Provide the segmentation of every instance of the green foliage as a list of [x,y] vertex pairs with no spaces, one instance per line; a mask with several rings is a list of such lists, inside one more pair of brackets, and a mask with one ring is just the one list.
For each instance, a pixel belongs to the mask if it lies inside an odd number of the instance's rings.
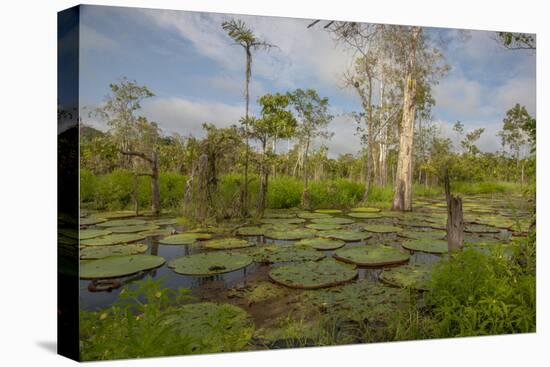
[[297,207],[300,203],[303,189],[303,183],[298,179],[286,176],[280,176],[272,179],[269,186],[267,200],[269,208],[277,209]]
[[502,250],[496,250],[489,255],[472,249],[467,249],[453,256],[451,260],[442,262],[435,267],[432,277],[432,290],[427,300],[432,309],[433,316],[437,322],[437,333],[443,337],[457,336],[490,335],[511,333],[534,332],[536,321],[535,274],[526,272],[516,263],[503,255]]
[[344,179],[338,179],[334,180],[325,180],[312,182],[309,189],[310,195],[310,205],[312,209],[325,208],[345,208],[355,206],[362,198],[364,190],[364,185]]

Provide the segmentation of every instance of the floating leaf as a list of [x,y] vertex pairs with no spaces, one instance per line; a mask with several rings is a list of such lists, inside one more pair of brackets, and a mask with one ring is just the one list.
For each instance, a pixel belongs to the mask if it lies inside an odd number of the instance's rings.
[[271,239],[282,240],[297,240],[305,238],[310,238],[315,236],[317,232],[311,229],[299,229],[287,230],[271,229],[265,232],[264,236]]
[[429,284],[431,277],[432,267],[428,265],[409,264],[409,265],[385,269],[380,276],[380,280],[391,285],[403,288],[410,288],[418,290],[429,290]]
[[401,234],[405,236],[412,239],[442,239],[445,237],[446,233],[445,231],[437,230],[429,230],[425,231],[406,231]]
[[319,209],[314,211],[317,213],[328,214],[337,214],[342,213],[342,210],[336,209]]
[[401,264],[408,262],[410,255],[393,247],[385,245],[377,245],[373,246],[360,246],[347,248],[339,250],[334,253],[334,257],[338,260],[358,265],[358,266],[375,267],[394,265]]
[[311,229],[318,230],[338,230],[342,228],[342,225],[338,224],[326,223],[310,223],[312,224],[308,224],[304,227]]
[[383,217],[379,214],[372,213],[366,212],[353,212],[347,214],[349,217],[361,219],[378,219]]
[[377,213],[381,211],[382,210],[378,208],[366,207],[360,207],[356,208],[352,208],[351,210],[352,212],[371,213]]
[[91,229],[88,229],[84,230],[80,230],[79,235],[81,240],[84,240],[99,237],[108,235],[112,233],[110,230]]
[[212,235],[208,233],[193,233],[187,232],[185,233],[173,235],[160,239],[159,243],[165,245],[189,245],[194,243],[198,240],[204,240],[211,239]]
[[84,226],[93,225],[105,222],[107,221],[107,219],[101,218],[90,217],[88,218],[80,218],[80,225]]
[[317,235],[318,237],[322,237],[350,242],[361,241],[370,238],[370,236],[368,233],[350,230],[336,230],[334,231],[319,231]]
[[312,223],[323,224],[348,224],[355,223],[355,221],[351,219],[347,218],[333,217],[329,217],[331,218],[322,218],[312,219],[311,221]]
[[237,235],[244,236],[261,236],[265,233],[265,228],[254,226],[247,226],[245,227],[240,227],[236,232]]
[[83,247],[80,251],[80,259],[83,260],[101,259],[103,258],[115,256],[124,256],[138,254],[146,252],[149,247],[145,244],[137,243],[135,244],[113,245],[109,246]]
[[146,221],[138,219],[119,219],[117,220],[110,220],[106,222],[100,223],[97,225],[100,227],[114,227],[129,226],[133,226],[142,225],[146,224]]
[[156,268],[162,266],[165,261],[163,257],[151,255],[132,255],[126,256],[109,257],[97,260],[81,261],[80,266],[80,279],[101,279],[116,278],[134,274],[139,272]]
[[292,224],[299,224],[305,222],[305,220],[301,218],[264,218],[260,220],[260,222],[266,224],[283,225]]
[[354,266],[335,261],[334,259],[330,258],[315,262],[311,261],[307,262],[277,267],[273,268],[269,273],[270,279],[277,283],[291,288],[306,289],[316,289],[334,286],[346,283],[356,278],[358,273]]
[[139,234],[113,234],[102,237],[94,238],[80,241],[80,245],[85,246],[105,246],[118,244],[127,243],[143,240],[146,236]]
[[302,245],[309,246],[317,250],[332,250],[340,248],[346,245],[344,241],[326,238],[311,238],[307,239],[303,239],[300,241],[294,244],[300,246]]
[[378,233],[397,233],[402,231],[402,228],[390,225],[378,224],[368,224],[363,226],[364,229],[369,232]]
[[325,255],[311,248],[303,246],[298,246],[291,244],[293,245],[281,245],[265,246],[259,247],[252,252],[252,255],[255,261],[261,263],[273,263],[286,262],[316,260],[322,259]]
[[124,226],[108,227],[109,231],[113,233],[134,233],[155,230],[159,228],[157,225],[149,224],[143,224],[141,225],[132,225]]
[[156,219],[149,222],[151,224],[159,226],[171,225],[175,225],[177,224],[177,220],[174,218],[158,218],[160,219]]
[[440,240],[434,239],[424,238],[420,239],[411,241],[407,241],[402,244],[403,247],[409,250],[413,251],[417,251],[434,254],[442,254],[448,252],[448,242],[445,240]]
[[329,214],[313,212],[301,212],[297,214],[299,218],[308,219],[331,218],[331,217]]
[[226,250],[244,248],[254,246],[254,244],[245,240],[236,238],[222,238],[206,241],[203,243],[203,247],[207,249],[216,250]]
[[215,252],[201,253],[175,258],[167,265],[177,273],[185,275],[201,276],[214,275],[234,271],[245,267],[251,264],[253,260],[250,256],[222,251],[217,251]]

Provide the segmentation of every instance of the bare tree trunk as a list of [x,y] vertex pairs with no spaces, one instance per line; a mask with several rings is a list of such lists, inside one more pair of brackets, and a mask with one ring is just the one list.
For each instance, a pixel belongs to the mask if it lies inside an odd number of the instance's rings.
[[134,202],[134,206],[135,216],[139,216],[139,207],[138,188],[138,180],[139,176],[135,174],[134,173],[133,181],[133,185],[132,198]]
[[246,66],[245,99],[246,104],[245,115],[245,141],[246,149],[245,147],[244,181],[242,188],[241,197],[241,217],[248,217],[248,179],[249,157],[249,134],[248,129],[249,107],[249,86],[251,75],[251,65],[252,59],[251,53],[249,48],[246,48]]
[[154,216],[160,215],[160,184],[159,180],[158,157],[158,152],[153,150],[151,158],[151,179],[152,199],[151,208]]
[[207,191],[208,181],[208,158],[207,154],[203,154],[199,157],[198,168],[198,183],[197,188],[198,192],[197,197],[196,218],[199,222],[203,222],[206,220],[208,213],[208,195]]
[[310,204],[309,203],[309,189],[308,185],[309,183],[309,179],[307,169],[308,159],[308,155],[310,140],[309,136],[306,141],[305,152],[304,150],[303,161],[303,170],[304,188],[302,196],[302,207],[305,209],[309,209]]
[[447,240],[449,253],[459,251],[463,248],[464,240],[464,228],[462,204],[462,199],[458,196],[451,195],[449,177],[448,172],[445,173],[445,192],[446,196],[448,217],[447,218]]

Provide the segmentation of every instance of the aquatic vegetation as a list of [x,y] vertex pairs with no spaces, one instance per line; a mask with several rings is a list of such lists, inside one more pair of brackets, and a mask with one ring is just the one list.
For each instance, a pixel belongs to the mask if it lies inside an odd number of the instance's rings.
[[143,224],[141,225],[132,225],[124,226],[108,227],[109,230],[113,233],[132,233],[141,232],[159,229],[159,226],[152,224]]
[[380,276],[380,280],[386,283],[397,287],[414,289],[416,290],[425,291],[430,289],[430,282],[432,270],[432,266],[430,265],[409,264],[408,265],[385,269]]
[[305,225],[306,228],[317,230],[338,230],[342,228],[342,225],[338,224],[326,223],[313,223]]
[[84,230],[80,230],[79,232],[79,236],[81,240],[84,240],[108,235],[112,233],[110,230],[92,229],[88,229]]
[[134,243],[136,244],[130,244],[116,245],[106,246],[84,247],[80,249],[80,260],[89,260],[100,259],[108,257],[117,256],[124,256],[129,255],[140,254],[146,252],[148,248],[147,244]]
[[172,268],[176,273],[185,275],[202,276],[212,275],[230,272],[243,268],[251,264],[253,260],[249,255],[234,253],[223,251],[214,251],[216,252],[201,253],[175,258],[168,263],[168,267]]
[[164,236],[162,237],[167,236],[175,234],[176,232],[174,228],[162,228],[158,229],[154,229],[148,230],[141,232],[138,234],[143,235],[149,237]]
[[208,233],[197,233],[187,232],[185,233],[177,234],[166,237],[159,240],[159,243],[165,245],[189,245],[193,244],[198,240],[204,240],[211,239],[212,235]]
[[246,227],[241,227],[237,229],[236,234],[242,236],[261,236],[265,233],[265,228],[254,226],[244,226]]
[[296,218],[296,214],[295,213],[281,212],[270,211],[266,211],[264,214],[263,218],[281,219],[285,219]]
[[368,233],[351,230],[334,230],[332,231],[319,231],[317,234],[318,237],[340,240],[348,242],[352,242],[365,240],[371,237]]
[[377,208],[369,207],[356,207],[358,208],[353,208],[349,210],[352,212],[371,213],[377,213],[381,212],[381,209]]
[[296,224],[304,223],[306,219],[298,218],[263,218],[259,221],[262,223],[267,224],[279,225]]
[[255,262],[262,263],[298,262],[305,261],[315,261],[323,258],[325,255],[309,247],[291,244],[289,245],[282,245],[262,246],[252,250],[251,255]]
[[285,296],[287,292],[287,288],[273,283],[268,281],[260,281],[252,284],[248,284],[243,288],[233,288],[228,291],[229,297],[236,297],[245,299],[250,302],[260,302]]
[[446,232],[441,230],[427,230],[425,231],[406,231],[402,233],[402,235],[412,239],[442,239],[446,236]]
[[312,223],[323,224],[350,224],[355,222],[354,220],[347,218],[333,217],[329,217],[331,218],[316,218],[311,220]]
[[94,225],[105,222],[108,220],[104,218],[88,217],[86,218],[80,218],[79,222],[81,226],[85,226]]
[[317,250],[334,250],[345,246],[345,242],[340,240],[325,238],[311,238],[307,239],[303,239],[295,243],[295,245],[302,246],[309,246]]
[[342,210],[336,209],[318,209],[313,212],[324,214],[337,214],[342,213]]
[[400,227],[392,226],[393,225],[375,224],[368,224],[363,226],[364,230],[375,233],[398,233],[404,230]]
[[300,218],[307,219],[330,218],[332,217],[328,214],[315,212],[300,212],[296,215]]
[[177,223],[177,219],[175,218],[159,218],[161,219],[156,219],[148,222],[151,224],[153,224],[159,226],[172,225],[176,225]]
[[334,258],[341,261],[354,264],[358,266],[373,267],[385,266],[401,264],[405,263],[409,261],[410,255],[393,247],[386,245],[376,245],[372,246],[361,246],[353,247],[337,250],[334,254]]
[[265,237],[278,240],[299,240],[305,238],[310,238],[315,236],[317,232],[311,229],[299,229],[284,230],[278,228],[272,229],[267,230],[264,234]]
[[338,262],[330,258],[314,262],[306,262],[282,266],[273,268],[269,273],[270,279],[277,283],[291,288],[308,289],[316,289],[334,286],[346,283],[356,278],[358,273],[355,266]]
[[347,214],[350,217],[360,219],[377,219],[382,218],[382,215],[378,214],[377,214],[374,212],[352,212]]
[[466,223],[465,225],[464,232],[473,233],[499,233],[500,229],[494,227],[489,225],[480,224],[472,223]]
[[147,224],[145,220],[137,219],[118,219],[116,220],[111,220],[97,224],[97,226],[102,227],[111,227],[130,226],[134,226]]
[[254,244],[245,240],[236,238],[222,238],[218,239],[210,240],[204,242],[202,245],[204,248],[212,250],[226,250],[244,248],[254,246]]
[[417,251],[434,254],[443,254],[448,252],[448,242],[445,240],[441,240],[426,238],[419,239],[402,243],[402,246],[407,249],[413,251]]
[[109,257],[97,260],[81,261],[80,264],[80,279],[104,279],[115,278],[133,274],[141,271],[153,269],[162,266],[165,262],[163,257],[151,255],[131,255],[127,256],[123,256]]
[[140,234],[136,234],[132,233],[133,234],[112,234],[102,237],[98,237],[80,241],[80,245],[85,246],[105,246],[133,242],[145,239],[146,236]]
[[121,211],[105,212],[93,214],[95,218],[103,218],[108,220],[112,219],[123,218],[128,218],[136,216],[134,211],[128,211],[130,210],[126,211]]

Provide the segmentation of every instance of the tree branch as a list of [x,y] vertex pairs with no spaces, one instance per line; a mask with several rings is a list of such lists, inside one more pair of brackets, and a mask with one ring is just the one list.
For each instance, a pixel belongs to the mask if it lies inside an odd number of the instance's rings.
[[148,157],[145,153],[134,151],[126,151],[120,150],[120,153],[124,155],[133,156],[135,156],[145,160],[149,162],[149,163],[153,163],[153,162],[152,158]]

